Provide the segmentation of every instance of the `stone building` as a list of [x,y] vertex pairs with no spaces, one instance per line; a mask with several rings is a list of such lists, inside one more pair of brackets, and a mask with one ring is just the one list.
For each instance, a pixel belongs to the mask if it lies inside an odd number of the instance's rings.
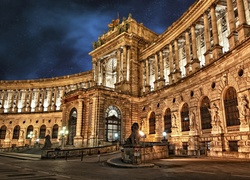
[[[15,81],[0,81],[0,142],[2,147],[8,147],[13,145],[20,146],[37,141],[43,143],[45,136],[49,134],[53,143],[59,143],[61,136],[60,131],[64,126],[69,132],[66,139],[67,146],[85,147],[105,145],[117,140],[123,143],[129,135],[131,126],[135,122],[139,123],[141,129],[146,135],[146,141],[157,142],[163,139],[162,132],[166,131],[171,153],[193,155],[199,153],[214,156],[250,158],[249,104],[250,96],[249,92],[250,82],[250,0],[197,0],[185,13],[164,32],[159,35],[139,23],[130,15],[122,20],[114,20],[109,24],[110,30],[98,38],[97,42],[93,43],[93,50],[89,53],[92,57],[92,70],[78,74],[46,79]],[[31,139],[28,137],[31,131],[34,135]]]

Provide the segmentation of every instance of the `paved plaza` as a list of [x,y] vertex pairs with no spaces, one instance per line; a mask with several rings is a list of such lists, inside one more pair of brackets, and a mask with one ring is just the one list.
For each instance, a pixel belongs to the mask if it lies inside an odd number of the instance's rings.
[[50,180],[64,180],[68,179],[81,180],[123,180],[159,180],[172,179],[176,180],[180,179],[187,180],[193,180],[197,179],[206,180],[243,180],[250,179],[250,162],[247,160],[225,160],[217,158],[213,159],[205,157],[192,158],[182,157],[174,157],[167,159],[155,160],[146,163],[153,163],[154,167],[142,168],[128,168],[111,166],[107,164],[107,160],[116,158],[120,156],[120,153],[113,153],[113,154],[97,156],[97,155],[85,157],[82,162],[80,158],[72,158],[67,160],[63,159],[49,160],[33,160],[27,159],[27,160],[5,157],[1,157],[0,165],[0,179],[17,180],[23,179]]

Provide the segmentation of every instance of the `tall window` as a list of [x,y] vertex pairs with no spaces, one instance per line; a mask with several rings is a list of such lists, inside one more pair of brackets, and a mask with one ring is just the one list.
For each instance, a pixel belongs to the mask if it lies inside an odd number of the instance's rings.
[[76,128],[77,116],[77,112],[75,108],[71,110],[69,123],[68,128],[69,126],[69,132],[67,144],[72,145],[74,145],[74,138],[76,135]]
[[115,141],[119,141],[121,137],[121,114],[119,109],[115,106],[109,106],[106,111],[106,121],[105,125],[106,133],[106,141],[112,142]]
[[58,138],[58,125],[56,123],[53,127],[52,132],[52,138]]
[[31,125],[29,126],[28,126],[26,135],[26,139],[29,139],[28,134],[29,136],[30,132],[33,132],[33,126]]
[[16,125],[18,126],[15,126],[13,133],[13,139],[19,139],[20,130],[20,126]]
[[169,107],[165,112],[164,119],[164,130],[165,132],[169,133],[173,132],[171,130],[172,125],[171,124],[171,111]]
[[228,126],[240,125],[239,114],[238,107],[237,109],[238,104],[236,90],[232,87],[230,87],[227,91],[224,98],[224,103],[225,113],[227,127]]
[[44,137],[45,139],[46,130],[46,126],[44,125],[43,124],[40,128],[39,138],[43,139]]
[[0,139],[5,139],[6,133],[6,129],[7,129],[5,125],[1,127],[0,132]]
[[156,121],[155,118],[155,114],[156,113],[152,112],[149,119],[149,134],[155,134],[155,126],[156,128],[155,121]]
[[211,115],[209,111],[210,107],[210,101],[208,97],[207,96],[203,98],[200,106],[201,121],[202,129],[210,129],[212,128],[211,123]]
[[189,128],[189,120],[190,122],[189,117],[189,112],[188,105],[189,104],[185,103],[182,108],[181,113],[181,117],[182,131],[187,131],[191,130]]

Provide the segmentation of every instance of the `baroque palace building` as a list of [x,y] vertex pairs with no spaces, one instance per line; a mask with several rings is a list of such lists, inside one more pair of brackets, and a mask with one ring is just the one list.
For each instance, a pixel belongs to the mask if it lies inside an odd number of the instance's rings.
[[[198,152],[210,156],[250,158],[250,114],[249,110],[250,90],[250,0],[198,0],[175,22],[164,32],[159,35],[134,20],[130,14],[128,18],[114,20],[109,24],[110,30],[98,38],[98,41],[93,43],[93,50],[89,54],[92,58],[92,70],[87,72],[55,78],[32,80],[0,81],[0,142],[2,147],[21,146],[38,141],[43,144],[46,135],[50,135],[53,143],[60,143],[60,131],[64,126],[69,132],[66,139],[67,146],[80,147],[89,147],[106,145],[117,140],[123,144],[131,132],[131,125],[135,122],[139,123],[141,129],[146,135],[146,142],[160,142],[163,138],[162,132],[166,131],[171,153],[194,155]],[[34,136],[29,140],[29,132],[33,132]]]

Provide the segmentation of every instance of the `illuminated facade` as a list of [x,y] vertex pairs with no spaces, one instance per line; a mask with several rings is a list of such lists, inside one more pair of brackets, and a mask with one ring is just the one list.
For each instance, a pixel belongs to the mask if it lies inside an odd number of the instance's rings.
[[93,51],[89,53],[92,57],[92,70],[84,73],[48,79],[20,81],[1,81],[0,88],[0,121],[1,125],[0,134],[1,145],[5,147],[28,144],[28,135],[31,130],[34,134],[32,144],[38,137],[41,144],[48,133],[52,138],[52,142],[58,143],[60,138],[59,132],[65,125],[69,131],[66,143],[69,147],[84,147],[104,145],[117,140],[123,143],[130,134],[132,123],[138,122],[142,131],[146,134],[146,141],[159,141],[163,139],[162,132],[166,132],[172,153],[194,155],[199,152],[211,156],[227,157],[250,158],[249,103],[250,97],[249,91],[250,83],[250,0],[213,0],[207,1],[197,0],[183,15],[164,32],[158,35],[137,22],[130,16],[120,21],[116,20],[109,24],[110,29],[108,33],[102,35],[93,45]]

